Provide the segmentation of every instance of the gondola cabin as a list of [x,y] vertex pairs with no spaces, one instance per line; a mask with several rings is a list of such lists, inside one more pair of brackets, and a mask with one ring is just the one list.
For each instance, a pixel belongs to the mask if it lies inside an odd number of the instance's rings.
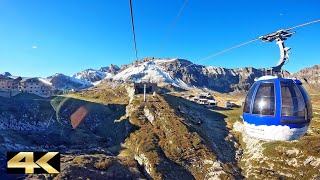
[[302,85],[301,81],[294,79],[279,78],[278,76],[264,76],[260,78],[253,84],[248,93],[245,101],[243,110],[244,128],[245,133],[256,138],[268,140],[296,140],[303,136],[307,131],[310,121],[312,118],[312,109],[309,97]]

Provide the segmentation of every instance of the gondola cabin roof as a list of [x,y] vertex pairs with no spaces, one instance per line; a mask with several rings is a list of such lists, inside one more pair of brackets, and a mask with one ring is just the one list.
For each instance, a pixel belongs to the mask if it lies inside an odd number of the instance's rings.
[[276,81],[274,80],[281,81],[285,81],[283,82],[288,81],[286,82],[292,81],[296,83],[298,85],[302,85],[302,82],[299,80],[295,78],[284,78],[276,76],[263,76],[259,78],[257,78],[256,77],[255,82],[263,82]]

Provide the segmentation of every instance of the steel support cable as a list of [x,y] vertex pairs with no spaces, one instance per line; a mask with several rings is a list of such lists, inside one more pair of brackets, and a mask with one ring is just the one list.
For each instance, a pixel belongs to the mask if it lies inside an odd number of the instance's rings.
[[135,53],[136,57],[136,61],[138,61],[138,53],[136,40],[136,36],[134,22],[134,18],[132,4],[132,0],[129,0],[130,6],[130,13],[132,26],[132,30],[134,43]]
[[[255,41],[259,40],[259,38],[258,38],[251,40],[247,42],[240,44],[224,50],[214,54],[206,57],[195,62],[196,63],[198,63],[212,58],[219,55],[227,52],[240,47],[246,45]],[[192,65],[191,63],[190,65],[186,66],[188,67]]]
[[290,30],[302,27],[308,25],[315,23],[320,22],[320,19],[317,20],[309,22],[299,25],[289,28],[285,29],[286,30]]

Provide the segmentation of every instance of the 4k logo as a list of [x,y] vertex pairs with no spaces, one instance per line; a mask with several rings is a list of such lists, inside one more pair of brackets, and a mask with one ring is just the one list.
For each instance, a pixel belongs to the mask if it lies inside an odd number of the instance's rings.
[[58,174],[60,170],[60,153],[58,152],[7,152],[7,173],[10,174]]

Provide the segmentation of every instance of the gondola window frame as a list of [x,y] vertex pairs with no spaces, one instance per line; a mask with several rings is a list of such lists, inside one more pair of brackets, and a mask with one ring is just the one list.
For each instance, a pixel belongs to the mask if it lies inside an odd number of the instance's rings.
[[[264,82],[260,82],[260,83],[256,90],[254,94],[254,96],[252,100],[251,114],[253,115],[262,116],[266,116],[275,117],[277,109],[276,104],[277,97],[276,96],[276,86],[275,82],[271,81],[266,81]],[[267,97],[269,96],[265,96],[264,98],[268,97],[269,98],[273,98],[273,104],[269,103],[265,104],[268,105],[267,108],[269,105],[269,111],[267,111],[271,113],[265,113],[260,111],[256,112],[254,111],[257,106],[256,102],[258,93],[259,93],[260,88],[264,86],[264,84],[272,84],[273,90],[273,96]],[[272,107],[271,109],[271,105],[273,105]],[[273,111],[270,110],[274,109],[273,110]],[[263,98],[262,96],[261,98]]]
[[[246,96],[243,108],[243,113],[247,114],[251,114],[252,112],[252,102],[254,98],[258,87],[260,83],[259,82],[255,82],[251,87],[248,92],[247,96]],[[250,98],[250,101],[248,101],[248,98]],[[248,110],[250,111],[247,111]]]
[[[308,112],[305,111],[306,107],[307,107],[307,103],[304,96],[303,95],[300,88],[298,86],[294,81],[288,81],[286,82],[280,82],[280,86],[281,102],[281,116],[284,117],[290,117],[305,118],[307,116]],[[292,97],[292,92],[290,91],[292,101],[293,109],[289,113],[285,114],[284,113],[284,107],[287,107],[285,106],[284,105],[284,96],[282,86],[284,84],[292,84],[292,87],[295,88],[300,96],[300,97],[296,94],[297,101],[295,105],[294,102],[294,97]],[[303,116],[299,116],[299,114],[294,114],[300,112],[295,112],[295,108],[297,108],[299,110],[299,104],[302,102],[304,103],[304,111],[300,111],[303,112]],[[301,98],[302,100],[303,101],[299,100],[298,98]],[[296,93],[295,91],[293,92],[295,93]],[[297,105],[297,107],[294,106]]]

